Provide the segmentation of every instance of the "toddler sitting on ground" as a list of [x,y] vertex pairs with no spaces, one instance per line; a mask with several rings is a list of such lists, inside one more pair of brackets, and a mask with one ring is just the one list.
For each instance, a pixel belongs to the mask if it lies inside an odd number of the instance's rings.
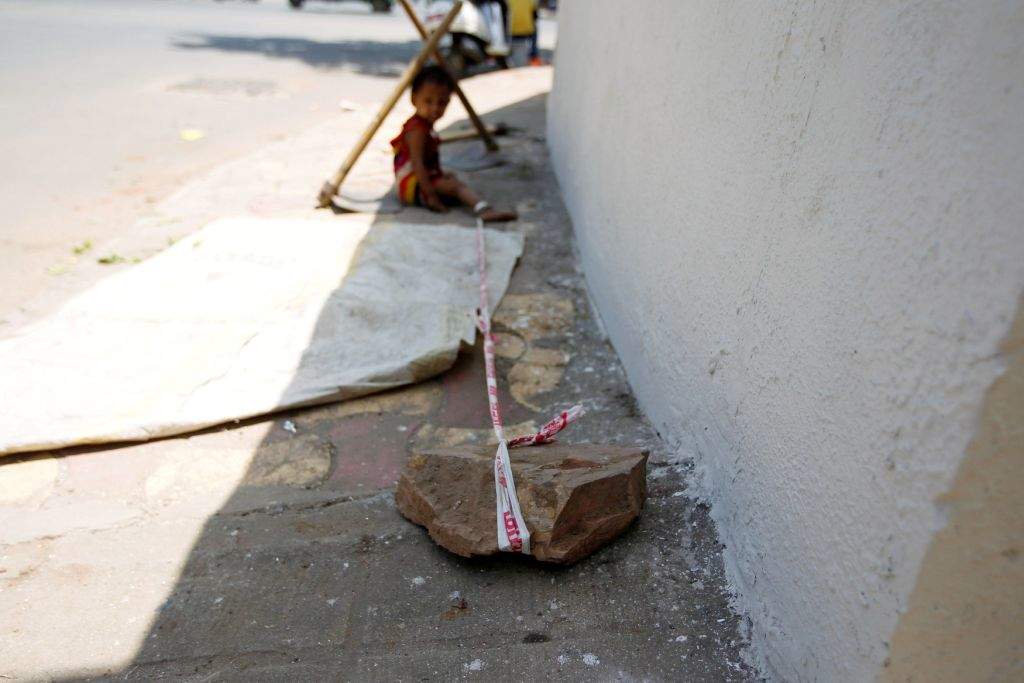
[[395,152],[394,167],[399,198],[403,204],[424,206],[435,212],[447,212],[447,203],[461,203],[472,208],[475,214],[485,221],[508,221],[517,218],[516,212],[495,210],[453,174],[441,171],[439,149],[440,139],[433,127],[445,112],[455,85],[445,69],[432,65],[422,69],[412,82],[411,97],[416,113],[406,121],[400,134],[390,142]]

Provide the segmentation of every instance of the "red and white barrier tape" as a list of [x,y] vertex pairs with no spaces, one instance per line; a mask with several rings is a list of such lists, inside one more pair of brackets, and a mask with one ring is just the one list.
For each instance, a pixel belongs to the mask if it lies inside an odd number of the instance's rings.
[[492,424],[499,443],[494,462],[497,533],[499,548],[503,551],[521,552],[528,555],[530,551],[530,534],[521,513],[511,467],[508,449],[517,446],[538,445],[554,441],[556,434],[583,414],[583,408],[577,405],[561,413],[543,426],[536,434],[514,438],[510,442],[506,440],[502,423],[498,398],[497,376],[495,366],[495,344],[491,329],[487,283],[485,242],[482,219],[478,218],[476,234],[478,265],[480,280],[480,305],[477,317],[477,326],[483,335],[487,393]]

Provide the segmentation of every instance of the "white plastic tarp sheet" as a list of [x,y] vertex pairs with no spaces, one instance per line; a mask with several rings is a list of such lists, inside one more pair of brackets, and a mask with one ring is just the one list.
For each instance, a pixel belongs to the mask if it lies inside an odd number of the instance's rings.
[[[473,343],[478,284],[473,230],[454,226],[373,223],[367,218],[341,219],[221,219],[152,258],[114,275],[72,300],[51,316],[0,341],[0,454],[173,435],[285,408],[349,398],[425,379],[451,367],[462,342]],[[505,291],[524,242],[519,234],[487,230],[488,282],[495,306]]]

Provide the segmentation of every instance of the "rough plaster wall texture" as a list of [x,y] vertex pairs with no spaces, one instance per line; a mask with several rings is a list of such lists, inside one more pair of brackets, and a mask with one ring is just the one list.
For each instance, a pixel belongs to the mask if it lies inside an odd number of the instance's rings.
[[768,674],[790,680],[869,680],[881,671],[891,633],[914,585],[929,540],[945,521],[935,499],[948,488],[975,427],[983,394],[1003,369],[996,347],[1008,330],[1024,280],[1024,115],[1024,11],[1020,2],[668,2],[567,1],[561,3],[555,84],[549,107],[549,145],[576,229],[589,285],[643,405],[663,433],[698,460],[702,486],[722,532],[731,579],[752,624],[751,636]]
[[895,683],[916,680],[931,683],[959,683],[963,681],[1024,681],[1024,562],[1020,561],[1024,544],[1024,503],[1020,497],[1024,487],[1024,296],[1010,333],[999,348],[1007,368],[986,392],[978,427],[951,487],[938,499],[947,515],[946,526],[932,538],[907,606],[892,636],[890,655],[883,680]]

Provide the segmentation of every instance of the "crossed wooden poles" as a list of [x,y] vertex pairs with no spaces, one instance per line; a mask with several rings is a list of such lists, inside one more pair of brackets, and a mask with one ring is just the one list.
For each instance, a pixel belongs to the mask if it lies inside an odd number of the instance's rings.
[[433,57],[438,64],[449,72],[453,80],[455,93],[462,103],[479,135],[489,151],[496,151],[498,146],[470,103],[457,81],[457,75],[452,74],[446,62],[437,47],[440,40],[447,32],[451,24],[461,9],[462,0],[456,0],[436,30],[430,35],[408,0],[400,0],[402,6],[425,43],[418,54],[405,70],[395,88],[350,152],[340,167],[322,187],[318,197],[318,204],[321,209],[330,205],[340,186],[376,132],[428,58]]

